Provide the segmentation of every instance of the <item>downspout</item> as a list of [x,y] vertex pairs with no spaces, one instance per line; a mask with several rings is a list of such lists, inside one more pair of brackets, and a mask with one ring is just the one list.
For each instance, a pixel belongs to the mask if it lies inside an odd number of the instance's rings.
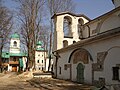
[[56,76],[55,76],[57,79],[57,67],[58,57],[56,57],[56,66],[55,64],[56,68]]
[[56,51],[56,55],[55,52],[52,52],[55,57],[56,57],[56,61],[55,65],[56,71],[55,69],[56,76],[55,76],[57,79],[57,66],[58,60],[60,57],[60,56]]

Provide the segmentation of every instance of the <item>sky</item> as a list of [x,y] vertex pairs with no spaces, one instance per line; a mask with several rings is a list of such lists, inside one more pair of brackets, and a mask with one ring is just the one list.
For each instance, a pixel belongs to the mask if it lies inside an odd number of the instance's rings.
[[113,2],[112,4],[112,0],[74,0],[77,5],[76,12],[76,13],[81,14],[83,14],[87,16],[91,19],[93,19],[103,14],[104,14],[109,11],[113,9],[114,7]]
[[[114,7],[113,3],[112,5],[112,0],[73,0],[75,3],[75,8],[76,6],[75,13],[78,14],[83,14],[90,18],[91,19],[93,19],[103,14],[104,14],[109,11],[113,9]],[[16,8],[16,4],[11,0],[5,0],[5,5],[10,8],[12,9]]]
[[[104,14],[108,12],[113,9],[114,9],[114,5],[112,4],[111,0],[73,0],[75,4],[76,9],[75,10],[75,14],[83,14],[90,18],[91,20],[98,17],[99,16]],[[17,5],[16,3],[11,0],[2,0],[6,3],[3,3],[9,8],[12,10],[16,9]],[[15,29],[14,27],[14,31],[20,30],[18,28],[18,25],[16,25]],[[17,22],[18,21],[14,22],[17,23]],[[44,21],[46,21],[45,19]]]

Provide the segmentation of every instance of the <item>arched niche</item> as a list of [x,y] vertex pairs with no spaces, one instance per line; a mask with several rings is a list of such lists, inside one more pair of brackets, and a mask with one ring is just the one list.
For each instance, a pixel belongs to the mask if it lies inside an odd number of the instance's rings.
[[[77,48],[79,49],[75,49],[70,55],[68,63],[71,63],[75,64],[79,62],[80,61],[84,63],[84,64],[88,64],[89,63],[89,59],[93,61],[91,54],[85,49],[83,48]],[[74,62],[71,62],[72,61]]]
[[103,32],[110,30],[115,28],[120,27],[120,17],[116,15],[112,15],[112,16],[104,20],[103,24],[102,24],[100,29],[100,33]]
[[68,42],[69,41],[65,40],[63,42],[63,47],[67,47],[68,46]]
[[81,18],[78,19],[78,24],[81,25],[85,24],[84,23],[84,20]]
[[17,42],[15,40],[13,43],[14,48],[15,47],[17,47]]

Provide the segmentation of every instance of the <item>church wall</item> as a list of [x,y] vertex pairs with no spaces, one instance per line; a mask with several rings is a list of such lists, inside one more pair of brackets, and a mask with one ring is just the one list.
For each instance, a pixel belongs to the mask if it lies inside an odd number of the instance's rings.
[[[81,19],[79,18],[83,19],[84,23],[87,23],[89,21],[83,17],[79,17],[73,16],[69,14],[64,14],[59,16],[58,16],[54,19],[55,29],[54,33],[54,37],[58,37],[56,38],[54,38],[54,50],[53,51],[63,48],[63,41],[66,40],[68,41],[68,45],[73,44],[73,41],[79,41],[78,30],[78,19]],[[70,23],[72,23],[71,26],[71,31],[73,38],[64,38],[63,25],[64,18],[65,16],[70,17],[72,22]]]
[[87,45],[83,47],[85,48],[90,52],[92,56],[94,61],[93,62],[93,63],[97,63],[97,53],[102,52],[104,52],[110,49],[112,47],[119,46],[119,47],[114,48],[109,51],[108,51],[108,55],[106,57],[104,62],[103,60],[103,68],[102,70],[98,70],[94,71],[94,80],[99,81],[100,77],[101,78],[105,79],[105,83],[107,84],[111,84],[120,83],[120,82],[112,80],[113,73],[112,68],[113,67],[114,67],[118,64],[120,64],[120,59],[119,61],[120,56],[119,54],[120,52],[120,36],[116,37],[114,37],[110,39],[100,41],[95,43],[89,44],[89,46]]
[[[57,77],[61,79],[66,79],[66,80],[70,79],[70,68],[65,69],[65,64],[68,64],[68,62],[70,54],[71,51],[66,52],[60,53],[60,58],[58,59],[57,66]],[[60,66],[61,68],[61,75],[60,72]]]
[[88,37],[88,31],[89,33],[88,26],[90,30],[90,36],[92,36],[96,35],[100,33],[102,33],[109,30],[120,27],[120,11],[117,11],[112,14],[104,16],[104,17],[99,19],[99,18],[93,21],[91,21],[91,22],[84,25],[83,33],[83,37],[86,38]]
[[[88,50],[91,55],[93,59],[93,61],[90,61],[89,59],[89,64],[82,64],[85,66],[84,75],[85,80],[83,81],[86,83],[90,83],[88,84],[92,83],[92,70],[94,69],[92,65],[93,64],[98,62],[97,59],[97,53],[104,52],[108,50],[112,47],[119,46],[119,48],[114,48],[109,51],[108,54],[105,59],[104,64],[102,64],[103,66],[103,70],[95,70],[94,73],[93,77],[94,81],[99,81],[100,77],[101,78],[105,79],[105,83],[108,84],[120,83],[117,81],[112,80],[113,70],[112,72],[112,67],[117,66],[115,65],[120,64],[120,59],[119,61],[120,55],[119,56],[120,50],[120,36],[116,36],[118,37],[113,37],[109,39],[98,41],[94,43],[89,44],[82,47],[80,48],[86,48],[84,49]],[[63,79],[69,79],[70,77],[70,69],[64,70],[64,66],[65,64],[69,64],[68,62],[70,55],[74,49],[70,50],[69,50],[65,52],[61,52],[60,54],[61,58],[59,58],[58,63],[57,72],[58,70],[57,74],[58,78]],[[72,64],[72,81],[76,81],[76,78],[77,72],[76,68],[79,62],[76,64]],[[59,74],[59,69],[61,66],[61,74]],[[71,63],[73,62],[72,60]]]
[[108,31],[106,30],[110,30],[114,28],[120,27],[120,17],[116,15],[112,15],[112,16],[106,19],[103,23],[100,29],[100,33],[103,32]]
[[[46,57],[44,57],[44,53],[45,55],[46,56],[46,52],[42,51],[44,52],[38,51],[36,51],[35,54],[35,62],[36,70],[42,70],[42,68],[45,69],[45,59]],[[38,60],[39,60],[39,61],[38,62]]]
[[[74,39],[68,39],[64,38],[63,31],[61,33],[61,30],[63,30],[63,24],[62,22],[64,15],[62,15],[57,18],[56,31],[58,31],[54,33],[56,33],[56,43],[54,43],[56,46],[55,50],[57,50],[60,56],[57,63],[57,78],[64,79],[70,79],[73,81],[77,81],[76,75],[77,77],[77,71],[76,69],[79,63],[82,63],[85,68],[84,69],[84,82],[90,84],[96,84],[103,85],[108,84],[106,85],[116,84],[120,84],[119,80],[114,80],[113,79],[113,67],[119,67],[119,78],[120,80],[120,59],[119,61],[120,55],[119,56],[120,50],[120,36],[115,36],[111,38],[108,38],[97,41],[97,40],[94,42],[87,42],[89,43],[81,46],[81,47],[73,45],[73,46],[69,47],[69,49],[65,49],[67,51],[60,50],[60,53],[58,49],[59,49],[63,48],[63,40],[69,40],[68,45],[72,44]],[[90,36],[98,35],[107,31],[110,30],[120,27],[120,11],[116,11],[112,13],[101,17],[90,22],[82,26],[83,32],[82,31],[83,35],[84,38],[88,38],[90,33]],[[87,50],[91,55],[93,59],[93,61],[89,60],[89,63],[85,64],[81,61],[77,62],[78,63],[73,64],[73,59],[71,59],[70,63],[68,62],[71,54],[76,48],[83,48]],[[77,17],[72,17],[69,15],[73,20],[72,19],[73,36],[76,35],[76,38],[75,38],[77,41],[78,34],[74,34],[77,33],[77,25],[78,24],[77,19],[75,22],[74,20],[79,18]],[[64,67],[67,66],[67,68]],[[70,71],[71,68],[71,73]],[[78,45],[77,43],[76,45]]]
[[[74,50],[69,50],[66,52],[60,53],[60,57],[61,56],[58,60],[57,65],[57,78],[63,79],[70,80],[70,67],[65,70],[65,65],[70,65],[71,64],[72,73],[71,77],[72,76],[71,80],[74,81],[78,80],[76,79],[77,73],[77,69],[76,69],[78,64],[80,63],[84,63],[82,62],[78,62],[77,64],[73,64],[73,60],[72,59],[70,63],[68,63],[69,59],[70,56],[73,51]],[[84,64],[85,68],[84,73],[85,83],[90,84],[92,83],[92,64],[91,64],[93,62],[89,61],[90,63],[90,64]],[[61,75],[60,72],[60,66],[61,68]]]
[[116,8],[120,6],[120,0],[113,0],[114,2],[114,4]]

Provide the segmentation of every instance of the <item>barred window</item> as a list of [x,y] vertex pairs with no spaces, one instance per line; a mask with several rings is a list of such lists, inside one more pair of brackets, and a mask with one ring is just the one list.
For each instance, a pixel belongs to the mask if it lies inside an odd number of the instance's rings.
[[39,60],[36,62],[39,63]]
[[113,67],[113,80],[119,80],[119,67]]
[[59,74],[61,74],[61,67],[59,67]]

